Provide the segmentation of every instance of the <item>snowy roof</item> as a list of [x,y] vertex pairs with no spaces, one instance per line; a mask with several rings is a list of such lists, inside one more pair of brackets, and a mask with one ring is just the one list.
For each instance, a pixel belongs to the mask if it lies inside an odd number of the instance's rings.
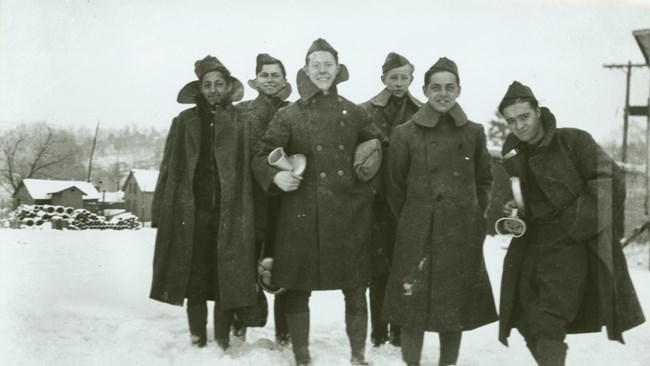
[[107,202],[111,202],[115,203],[120,202],[124,202],[124,191],[119,190],[121,191],[117,191],[113,192],[107,191],[100,193],[101,196],[100,201]]
[[84,195],[86,195],[86,193],[80,188],[75,185],[71,185],[67,187],[59,190],[57,191],[49,192],[48,195],[50,195],[62,192],[71,188],[76,188]]
[[139,187],[142,192],[154,192],[157,183],[159,172],[158,170],[150,170],[136,169],[132,169],[131,174],[135,179]]
[[100,194],[91,183],[82,181],[47,180],[39,179],[33,179],[23,179],[22,183],[25,187],[32,198],[38,200],[51,199],[52,195],[50,194],[62,191],[73,186],[85,193],[83,199],[85,200],[100,199]]

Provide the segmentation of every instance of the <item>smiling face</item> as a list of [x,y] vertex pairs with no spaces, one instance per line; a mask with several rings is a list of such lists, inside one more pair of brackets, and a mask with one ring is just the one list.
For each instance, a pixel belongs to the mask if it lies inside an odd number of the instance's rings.
[[322,91],[326,93],[331,87],[339,71],[339,66],[332,53],[325,51],[316,51],[309,54],[307,63],[305,66],[304,71],[312,82]]
[[453,108],[460,93],[461,89],[456,77],[453,73],[445,71],[440,71],[432,74],[429,78],[427,85],[423,86],[423,92],[428,99],[428,103],[437,111],[441,113],[447,112]]
[[532,144],[538,142],[544,136],[544,130],[541,121],[541,112],[539,108],[533,108],[528,101],[521,101],[504,108],[502,113],[512,133],[520,140]]
[[396,97],[401,98],[408,92],[408,89],[413,80],[413,66],[409,64],[400,67],[394,68],[386,72],[386,74],[382,75],[381,79],[384,84],[389,92]]
[[220,101],[222,97],[230,88],[230,84],[226,81],[221,72],[217,71],[212,71],[205,74],[202,79],[200,85],[200,91],[207,101],[212,105]]
[[257,73],[254,83],[258,91],[268,96],[272,96],[275,95],[286,85],[287,81],[279,64],[267,64],[263,65],[259,73]]

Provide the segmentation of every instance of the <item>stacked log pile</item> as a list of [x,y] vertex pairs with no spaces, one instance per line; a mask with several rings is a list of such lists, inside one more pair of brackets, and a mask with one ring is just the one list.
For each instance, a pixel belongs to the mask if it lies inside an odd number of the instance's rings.
[[20,205],[10,215],[15,227],[20,228],[37,228],[46,226],[50,226],[54,229],[83,230],[90,229],[97,229],[102,230],[111,229],[115,230],[138,229],[142,226],[137,217],[131,214],[122,214],[109,220],[104,217],[91,212],[85,209],[76,209],[69,207],[50,205]]

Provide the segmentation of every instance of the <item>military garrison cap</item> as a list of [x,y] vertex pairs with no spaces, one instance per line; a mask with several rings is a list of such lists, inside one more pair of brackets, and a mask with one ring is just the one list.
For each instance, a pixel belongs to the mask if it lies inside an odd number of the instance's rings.
[[394,52],[390,52],[387,56],[383,65],[382,66],[382,73],[385,74],[390,70],[396,68],[401,67],[405,65],[410,64],[409,60],[403,56]]
[[326,51],[332,53],[332,54],[338,64],[338,52],[325,40],[321,38],[318,38],[318,39],[314,41],[308,50],[306,56],[306,63],[308,60],[308,58],[311,53],[318,51]]

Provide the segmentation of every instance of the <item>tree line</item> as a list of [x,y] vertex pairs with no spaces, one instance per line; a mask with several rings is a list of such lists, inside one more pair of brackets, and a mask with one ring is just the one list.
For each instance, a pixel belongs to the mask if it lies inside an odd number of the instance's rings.
[[[86,181],[95,129],[88,127],[79,127],[61,126],[42,121],[32,122],[2,123],[0,130],[0,187],[11,196],[15,193],[23,179],[31,178],[40,179],[75,180]],[[102,190],[111,191],[119,190],[130,170],[135,168],[144,169],[158,169],[162,156],[167,130],[153,127],[143,127],[132,123],[122,127],[107,127],[100,124],[92,164],[90,181]]]

